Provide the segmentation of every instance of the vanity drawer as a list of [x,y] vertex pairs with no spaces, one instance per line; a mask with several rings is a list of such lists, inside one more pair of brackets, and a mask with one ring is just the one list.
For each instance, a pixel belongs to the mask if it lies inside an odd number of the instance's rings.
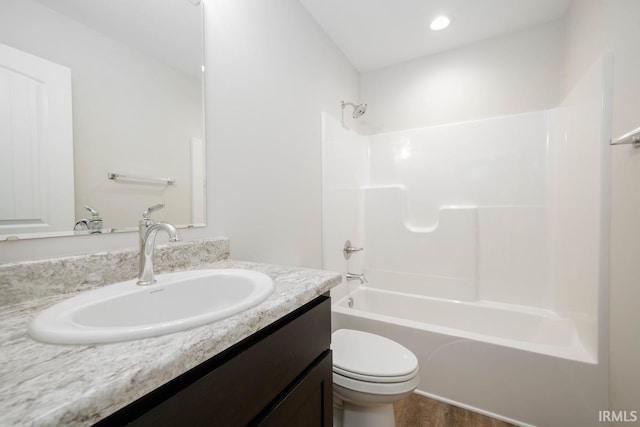
[[326,356],[330,345],[330,299],[326,296],[321,296],[206,362],[104,420],[98,425],[169,426],[185,425],[194,426],[242,426],[251,424],[253,420],[285,395],[289,394],[309,367]]

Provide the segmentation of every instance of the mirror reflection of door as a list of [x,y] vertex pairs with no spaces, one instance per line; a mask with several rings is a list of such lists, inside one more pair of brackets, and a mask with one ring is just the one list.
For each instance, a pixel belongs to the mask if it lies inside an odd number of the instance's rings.
[[0,154],[0,234],[36,233],[67,230],[74,222],[74,194],[71,77],[70,69],[0,43]]

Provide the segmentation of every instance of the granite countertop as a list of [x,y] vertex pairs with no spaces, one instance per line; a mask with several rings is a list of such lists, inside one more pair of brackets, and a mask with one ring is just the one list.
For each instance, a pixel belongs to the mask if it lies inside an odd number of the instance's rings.
[[56,345],[37,343],[26,334],[26,328],[31,317],[41,310],[79,292],[50,295],[16,302],[4,306],[0,315],[0,360],[0,426],[82,426],[91,425],[179,375],[194,367],[329,290],[340,282],[340,275],[334,272],[245,262],[227,259],[188,268],[240,268],[260,271],[272,277],[275,283],[274,293],[262,303],[241,313],[211,324],[163,336],[120,343],[93,345]]

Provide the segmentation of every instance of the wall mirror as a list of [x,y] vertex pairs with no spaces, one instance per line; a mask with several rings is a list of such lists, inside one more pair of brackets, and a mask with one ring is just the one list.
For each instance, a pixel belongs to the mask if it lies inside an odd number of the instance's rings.
[[0,240],[105,233],[136,229],[138,220],[148,207],[161,203],[166,206],[153,217],[184,227],[205,226],[205,173],[203,113],[203,24],[200,0],[3,0],[0,6]]

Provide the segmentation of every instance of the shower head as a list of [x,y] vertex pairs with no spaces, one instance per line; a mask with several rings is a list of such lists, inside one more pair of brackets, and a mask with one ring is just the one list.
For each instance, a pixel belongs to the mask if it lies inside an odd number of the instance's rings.
[[354,109],[352,116],[355,120],[356,119],[360,117],[365,113],[367,108],[367,104],[363,104],[355,105],[354,103],[341,101],[341,105],[343,110],[348,105],[352,106]]
[[358,118],[365,114],[367,108],[367,104],[361,104],[356,107],[355,108],[353,114],[353,118]]

